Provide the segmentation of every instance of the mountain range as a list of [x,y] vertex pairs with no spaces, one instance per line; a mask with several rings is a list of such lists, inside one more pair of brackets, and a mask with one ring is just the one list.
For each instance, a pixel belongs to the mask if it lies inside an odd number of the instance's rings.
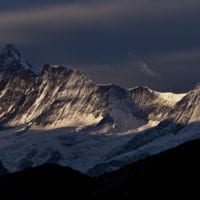
[[0,159],[3,171],[15,172],[23,170],[29,167],[35,167],[47,163],[71,167],[84,173],[93,176],[98,176],[107,172],[113,171],[138,160],[144,159],[149,156],[177,146],[187,141],[200,138],[199,130],[200,126],[200,85],[198,84],[188,92],[183,94],[176,94],[168,92],[158,92],[144,86],[127,89],[114,84],[98,84],[91,80],[79,70],[67,67],[45,64],[40,72],[36,73],[31,65],[12,44],[7,44],[0,55]]

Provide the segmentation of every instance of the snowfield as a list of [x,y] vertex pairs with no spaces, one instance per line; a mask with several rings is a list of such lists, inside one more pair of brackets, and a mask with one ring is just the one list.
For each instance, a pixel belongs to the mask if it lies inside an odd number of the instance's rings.
[[40,74],[33,73],[31,65],[28,62],[13,45],[7,45],[0,55],[0,160],[7,169],[11,172],[19,171],[31,166],[33,167],[46,163],[56,163],[64,166],[68,166],[94,176],[117,169],[127,164],[176,146],[189,140],[195,139],[200,137],[200,116],[199,112],[200,108],[200,87],[198,85],[187,93],[183,94],[177,94],[165,92],[158,92],[142,86],[129,89],[128,90],[114,84],[97,84],[91,80],[85,75],[78,70],[59,66],[45,65]]

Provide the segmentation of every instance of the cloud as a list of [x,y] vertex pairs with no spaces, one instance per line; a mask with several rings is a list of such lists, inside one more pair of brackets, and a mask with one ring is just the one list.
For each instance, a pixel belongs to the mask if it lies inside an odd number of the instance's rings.
[[177,51],[172,50],[171,52],[162,53],[154,56],[153,55],[151,59],[158,63],[181,63],[196,62],[200,63],[200,48],[198,45],[197,47],[187,49],[175,50]]
[[150,67],[147,63],[139,61],[137,64],[138,69],[142,72],[148,76],[153,77],[160,77],[160,74],[158,73],[152,69]]
[[13,10],[0,13],[0,27],[1,31],[0,36],[0,40],[3,41],[11,39],[18,42],[27,41],[31,42],[33,38],[37,37],[37,39],[44,39],[46,34],[62,31],[71,32],[78,29],[87,29],[92,26],[103,28],[108,31],[117,29],[121,26],[124,30],[131,27],[124,24],[129,25],[131,24],[139,29],[144,29],[139,25],[144,24],[148,28],[150,23],[161,23],[165,20],[173,20],[178,16],[179,19],[182,15],[195,10],[198,4],[199,5],[198,1],[194,0],[187,1],[185,0],[176,0],[167,2],[163,0],[154,0],[150,2],[145,0],[124,0],[123,2],[118,0],[104,0],[102,1],[86,1],[86,3],[71,3],[59,5],[50,5],[19,10]]
[[[24,52],[34,65],[40,66],[45,63],[64,64],[76,66],[90,75],[99,82],[114,82],[128,87],[145,84],[156,89],[160,88],[180,90],[197,80],[198,71],[200,61],[199,57],[200,53],[199,49],[194,47],[200,44],[200,30],[199,21],[200,15],[199,10],[200,4],[200,0],[169,0],[171,1],[161,0],[86,0],[81,1],[75,0],[62,0],[58,5],[52,0],[41,1],[37,0],[37,4],[32,0],[16,0],[17,9],[11,0],[2,0],[6,1],[7,9],[3,11],[1,3],[0,14],[0,44],[3,45],[8,42],[14,43]],[[127,52],[135,52],[137,56],[129,56]],[[188,71],[193,71],[190,77]],[[13,4],[11,9],[8,5]],[[196,75],[196,79],[192,78]]]
[[161,75],[150,67],[147,63],[146,61],[139,59],[137,55],[132,53],[133,52],[129,52],[129,55],[128,62],[127,66],[133,69],[133,70],[141,72],[143,74],[152,78],[156,78],[161,77]]

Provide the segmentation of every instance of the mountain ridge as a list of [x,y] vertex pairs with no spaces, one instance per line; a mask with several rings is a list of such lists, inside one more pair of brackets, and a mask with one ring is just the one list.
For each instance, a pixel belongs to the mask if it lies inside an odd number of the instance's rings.
[[98,84],[91,80],[79,70],[61,66],[45,64],[41,72],[36,74],[31,68],[26,68],[20,60],[25,60],[16,48],[8,45],[0,56],[0,159],[7,169],[12,172],[19,171],[31,166],[36,166],[49,162],[71,167],[85,173],[91,174],[95,176],[107,172],[120,168],[127,164],[176,146],[191,139],[199,138],[199,126],[196,122],[200,121],[199,109],[200,95],[199,85],[192,89],[187,93],[181,94],[165,93],[154,91],[147,87],[143,86],[127,89],[114,84]]
[[[148,116],[145,116],[147,112],[143,112],[143,108],[140,107],[138,102],[133,99],[133,93],[138,92],[134,90],[127,90],[117,85],[113,84],[101,85],[92,81],[79,71],[61,66],[54,66],[45,64],[39,74],[35,74],[31,66],[27,71],[26,66],[23,66],[21,61],[19,61],[14,55],[14,60],[15,62],[8,65],[11,70],[6,70],[6,74],[8,77],[7,84],[5,79],[1,81],[5,83],[1,85],[1,99],[6,91],[6,87],[14,88],[16,84],[20,88],[17,90],[27,90],[34,97],[30,99],[31,103],[35,99],[36,102],[29,108],[25,107],[26,113],[21,113],[20,116],[14,116],[12,120],[10,116],[15,114],[6,113],[9,117],[2,120],[0,119],[2,124],[7,121],[9,121],[8,126],[13,126],[25,124],[33,125],[34,127],[39,126],[47,126],[57,128],[64,126],[80,126],[84,125],[88,126],[101,123],[104,117],[110,115],[115,119],[111,127],[117,127],[124,130],[127,129],[134,128],[143,124],[148,120]],[[77,116],[81,114],[77,112],[76,116],[71,116],[74,120],[69,119],[65,116],[61,116],[57,120],[57,124],[52,122],[52,120],[48,119],[44,120],[43,116],[47,117],[48,109],[49,106],[52,113],[55,106],[56,107],[62,106],[57,102],[63,101],[64,98],[72,99],[72,101],[64,106],[67,107],[73,107],[73,104],[81,98],[84,99],[84,95],[86,103],[85,106],[93,104],[99,105],[102,104],[106,101],[106,105],[95,108],[99,112],[95,112],[93,107],[91,107],[82,111],[83,115]],[[18,55],[18,58],[23,58],[19,52],[14,46],[9,44],[4,49],[0,57],[8,59],[13,57],[13,52]],[[8,86],[10,84],[10,80],[17,79],[17,78],[21,79],[14,85]],[[25,100],[25,102],[19,102],[22,104],[19,110],[24,110],[23,105],[29,100]],[[44,97],[46,101],[54,101],[49,105],[43,101]],[[65,124],[61,118],[65,118],[71,122],[66,123]],[[21,94],[20,101],[27,97]],[[25,87],[21,87],[20,82],[24,82]],[[66,91],[70,92],[70,97],[67,97]],[[8,111],[12,110],[11,107],[6,106]],[[83,101],[77,106],[81,108]],[[149,89],[141,87],[143,91]],[[130,124],[135,121],[135,126]],[[54,94],[46,94],[51,91]],[[15,68],[11,68],[13,64]],[[95,94],[96,98],[92,98]],[[2,62],[6,64],[6,61]],[[85,94],[82,94],[84,90]],[[12,102],[8,103],[12,105]],[[38,104],[41,103],[38,108]],[[39,113],[36,113],[36,109]],[[75,120],[77,124],[73,122]],[[90,103],[90,98],[92,99]],[[57,113],[64,112],[61,111]],[[84,121],[80,119],[85,119]]]

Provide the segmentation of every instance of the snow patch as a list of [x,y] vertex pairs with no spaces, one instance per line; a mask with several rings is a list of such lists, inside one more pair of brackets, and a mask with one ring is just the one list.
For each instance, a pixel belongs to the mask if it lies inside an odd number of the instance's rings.
[[166,101],[169,105],[173,106],[187,95],[187,93],[178,94],[174,93],[166,92],[156,92],[155,90],[155,94],[160,98]]

